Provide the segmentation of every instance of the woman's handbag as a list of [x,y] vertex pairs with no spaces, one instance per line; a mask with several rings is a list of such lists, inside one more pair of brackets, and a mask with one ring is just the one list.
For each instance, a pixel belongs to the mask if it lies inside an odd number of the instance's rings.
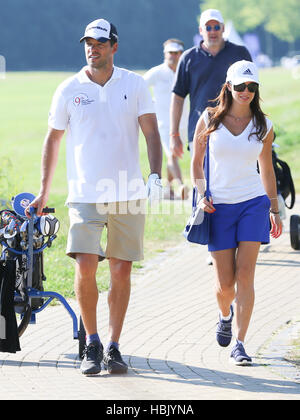
[[[208,244],[210,236],[210,218],[211,214],[206,212],[198,206],[198,192],[196,187],[194,187],[193,190],[192,213],[184,230],[183,234],[188,241],[191,242],[206,245]],[[209,187],[209,136],[207,142],[205,164],[206,190],[205,195],[208,201],[211,195]]]

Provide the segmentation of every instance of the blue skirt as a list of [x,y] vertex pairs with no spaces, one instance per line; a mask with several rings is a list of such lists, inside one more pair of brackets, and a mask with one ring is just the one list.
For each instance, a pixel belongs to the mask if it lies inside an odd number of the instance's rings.
[[211,215],[210,236],[210,240],[208,244],[208,251],[214,251],[223,250],[237,247],[240,241],[249,241],[260,242],[267,245],[270,241],[270,220],[269,215],[270,205],[270,201],[267,195],[263,195],[240,203],[232,204],[214,204],[216,211]]

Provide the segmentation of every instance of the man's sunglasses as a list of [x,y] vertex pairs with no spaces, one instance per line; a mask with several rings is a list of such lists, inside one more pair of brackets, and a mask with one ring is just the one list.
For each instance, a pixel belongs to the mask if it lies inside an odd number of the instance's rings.
[[219,31],[221,28],[221,26],[220,25],[216,25],[212,26],[211,25],[207,25],[206,27],[206,31],[208,32],[212,31],[213,28],[215,31]]
[[258,83],[252,82],[251,81],[248,85],[245,83],[243,83],[236,85],[233,86],[233,89],[238,92],[244,92],[247,86],[248,91],[252,93],[256,92],[258,88]]

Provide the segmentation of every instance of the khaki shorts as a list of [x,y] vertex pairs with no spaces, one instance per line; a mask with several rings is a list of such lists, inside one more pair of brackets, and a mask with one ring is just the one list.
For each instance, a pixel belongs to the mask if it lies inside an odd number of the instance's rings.
[[[106,258],[112,257],[127,261],[138,261],[143,259],[143,242],[145,219],[145,210],[146,200],[138,200],[125,202],[93,204],[95,203],[68,203],[69,211],[70,225],[66,252],[68,256],[75,258],[77,253],[82,253],[97,254],[100,261]],[[105,225],[107,229],[107,243],[105,253],[100,244],[102,233]]]

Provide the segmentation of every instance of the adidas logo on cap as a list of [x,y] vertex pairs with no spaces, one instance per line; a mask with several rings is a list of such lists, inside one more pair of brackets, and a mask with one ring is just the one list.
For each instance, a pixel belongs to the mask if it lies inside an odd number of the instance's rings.
[[226,79],[227,83],[228,81],[235,85],[237,85],[245,81],[252,81],[258,84],[259,84],[258,70],[255,64],[252,62],[245,60],[241,60],[234,63],[229,67],[227,73]]
[[243,74],[248,75],[253,75],[253,74],[249,68],[247,68],[243,73]]

